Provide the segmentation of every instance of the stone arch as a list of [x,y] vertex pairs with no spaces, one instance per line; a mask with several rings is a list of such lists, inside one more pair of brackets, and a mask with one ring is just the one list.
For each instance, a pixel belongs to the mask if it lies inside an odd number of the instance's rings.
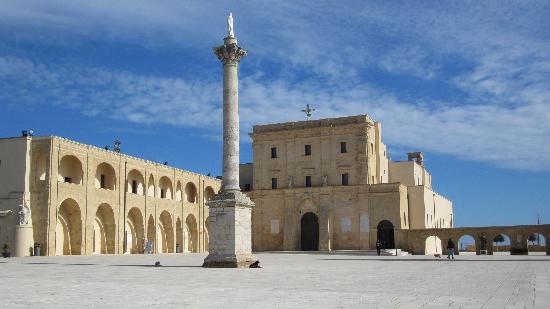
[[176,221],[176,249],[180,248],[179,249],[179,250],[180,251],[176,250],[176,253],[180,253],[184,252],[184,246],[185,248],[184,242],[183,227],[181,219],[178,217]]
[[182,199],[182,186],[180,181],[178,180],[177,182],[175,198],[176,201],[181,201]]
[[311,212],[307,212],[302,216],[301,221],[301,231],[300,229],[301,242],[300,246],[302,251],[317,251],[319,248],[319,221],[318,217],[315,213]]
[[147,241],[153,243],[153,244],[152,248],[156,248],[156,232],[155,221],[153,215],[150,215],[148,220],[147,227]]
[[35,177],[37,181],[45,181],[47,176],[47,165],[48,161],[46,155],[42,153],[41,153],[37,156],[36,161],[36,173]]
[[189,214],[186,219],[187,236],[188,244],[187,246],[188,250],[194,253],[198,252],[198,231],[197,222],[194,215],[193,214]]
[[156,191],[155,184],[155,180],[153,174],[150,174],[149,180],[148,181],[148,185],[147,196],[151,197],[155,197],[155,189]]
[[210,218],[209,216],[205,219],[204,226],[204,246],[205,251],[208,251],[209,249],[209,226]]
[[68,198],[61,203],[57,214],[56,237],[56,255],[81,255],[82,239],[82,224],[81,211],[79,205],[75,200]]
[[110,164],[103,162],[97,166],[96,170],[95,181],[95,187],[98,188],[110,190],[116,190],[116,173],[114,168]]
[[468,254],[476,254],[477,250],[477,242],[475,238],[472,234],[468,233],[462,233],[457,239],[457,250],[456,248],[457,253],[462,252],[461,254],[467,253]]
[[68,183],[82,185],[82,177],[83,173],[81,161],[76,157],[72,155],[66,155],[61,158],[59,165],[58,174],[58,181]]
[[162,176],[159,180],[159,197],[165,199],[171,200],[173,199],[172,195],[173,189],[172,182],[168,177],[164,176]]
[[442,248],[442,242],[440,236],[431,235],[426,238],[425,243],[425,255],[437,254],[441,254],[443,253]]
[[197,191],[196,187],[192,182],[188,182],[185,187],[185,191],[186,201],[190,203],[196,203],[197,201]]
[[537,254],[546,252],[547,239],[546,238],[542,232],[537,232],[533,233],[530,233],[527,237],[527,244],[528,254]]
[[157,235],[157,240],[159,252],[166,253],[174,253],[174,230],[172,221],[172,217],[168,211],[164,210],[159,217],[159,223],[158,225],[161,235]]
[[127,225],[130,231],[126,231],[126,239],[127,243],[126,247],[126,251],[133,254],[142,253],[144,246],[144,226],[143,217],[141,211],[136,207],[132,207],[128,213],[127,220]]
[[128,175],[127,192],[140,195],[144,195],[145,189],[144,178],[142,174],[139,170],[133,169],[128,173]]
[[204,199],[204,203],[205,203],[210,200],[214,197],[215,193],[214,189],[210,186],[208,186],[204,189],[204,193],[203,195]]
[[392,222],[388,220],[383,220],[378,223],[377,228],[377,238],[380,242],[382,246],[383,249],[395,249],[394,230],[394,226]]
[[[511,244],[511,240],[510,236],[504,233],[497,233],[497,234],[493,236],[490,240],[492,244],[492,248],[493,254],[511,253],[510,252]],[[499,237],[502,236],[502,238]]]
[[115,247],[116,227],[113,209],[109,204],[103,203],[97,208],[96,215],[94,220],[93,243],[93,252],[100,254],[115,254]]

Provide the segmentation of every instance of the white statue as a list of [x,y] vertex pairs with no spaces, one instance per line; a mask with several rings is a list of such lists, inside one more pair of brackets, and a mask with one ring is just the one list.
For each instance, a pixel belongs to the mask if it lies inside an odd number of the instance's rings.
[[19,215],[19,225],[23,225],[28,224],[28,220],[29,210],[27,206],[22,204],[20,204],[19,207],[20,209],[18,213]]
[[230,13],[227,19],[227,25],[228,33],[228,37],[235,37],[234,35],[233,24],[233,20],[232,13]]
[[327,186],[328,184],[328,176],[326,175],[325,174],[322,178],[323,186]]
[[288,179],[288,188],[292,188],[293,186],[293,176],[289,176]]

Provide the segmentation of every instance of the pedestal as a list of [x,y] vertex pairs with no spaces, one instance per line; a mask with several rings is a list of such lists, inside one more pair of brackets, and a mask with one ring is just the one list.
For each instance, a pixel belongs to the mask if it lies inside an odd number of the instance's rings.
[[203,267],[230,268],[247,268],[256,260],[252,254],[251,241],[252,234],[251,223],[251,215],[254,204],[249,197],[239,191],[232,192],[223,192],[215,196],[208,202],[210,219],[209,226],[209,255],[204,259]]
[[14,238],[15,244],[14,253],[13,251],[15,257],[20,257],[31,256],[31,252],[33,249],[34,242],[33,233],[33,229],[31,225],[16,225],[15,228]]

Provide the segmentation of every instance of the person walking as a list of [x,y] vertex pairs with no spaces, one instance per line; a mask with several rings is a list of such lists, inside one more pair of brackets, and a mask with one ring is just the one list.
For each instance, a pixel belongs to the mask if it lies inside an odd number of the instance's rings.
[[447,259],[454,259],[454,253],[455,245],[451,238],[448,241],[447,246],[447,250],[448,254]]
[[380,256],[381,245],[380,240],[377,240],[376,245],[377,255]]

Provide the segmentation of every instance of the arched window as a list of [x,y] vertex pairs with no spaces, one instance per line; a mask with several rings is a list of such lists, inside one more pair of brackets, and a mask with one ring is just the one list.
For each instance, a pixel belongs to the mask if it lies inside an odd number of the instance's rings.
[[196,203],[197,201],[197,192],[196,187],[192,182],[188,182],[190,183],[187,183],[185,189],[186,201],[190,203]]
[[156,196],[155,195],[155,185],[154,176],[151,174],[149,178],[148,185],[147,196],[152,197]]
[[160,194],[160,198],[171,200],[172,198],[172,190],[173,192],[172,184],[171,180],[168,177],[164,176],[160,178],[159,182]]
[[140,195],[144,195],[144,191],[145,187],[144,183],[144,179],[140,171],[134,169],[130,171],[128,175],[127,192]]
[[97,188],[112,190],[116,190],[116,174],[114,168],[109,164],[104,162],[104,163],[99,164],[96,170],[95,185],[96,189]]
[[83,173],[82,169],[82,165],[79,159],[71,155],[67,155],[62,157],[60,161],[59,166],[58,181],[61,182],[75,184],[82,184],[82,177]]

